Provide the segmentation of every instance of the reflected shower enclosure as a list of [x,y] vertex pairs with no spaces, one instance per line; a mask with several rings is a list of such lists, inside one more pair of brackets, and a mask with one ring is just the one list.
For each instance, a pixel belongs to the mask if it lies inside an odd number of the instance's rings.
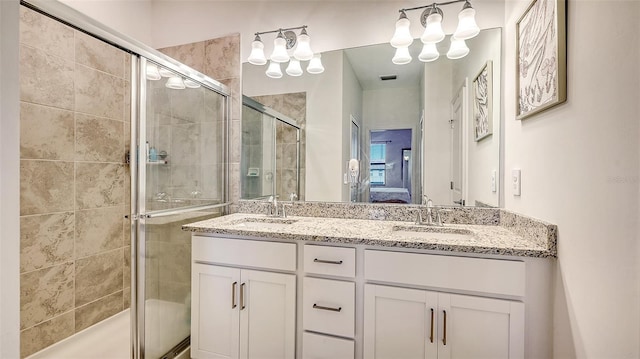
[[300,186],[300,129],[292,119],[247,97],[243,97],[242,126],[241,189],[241,199],[250,199],[266,198],[273,196],[283,200],[296,200],[301,199]]

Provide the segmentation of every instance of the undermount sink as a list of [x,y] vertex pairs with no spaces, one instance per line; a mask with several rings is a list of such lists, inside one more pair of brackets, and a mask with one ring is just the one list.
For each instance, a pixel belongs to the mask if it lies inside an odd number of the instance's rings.
[[468,229],[448,227],[423,225],[397,225],[392,228],[394,233],[407,236],[408,237],[417,237],[423,239],[435,239],[458,240],[468,240],[474,238],[474,233]]
[[279,228],[286,227],[298,221],[296,220],[283,218],[271,217],[265,217],[261,218],[257,217],[253,217],[249,218],[245,218],[234,221],[232,225],[240,227],[260,229],[271,228]]

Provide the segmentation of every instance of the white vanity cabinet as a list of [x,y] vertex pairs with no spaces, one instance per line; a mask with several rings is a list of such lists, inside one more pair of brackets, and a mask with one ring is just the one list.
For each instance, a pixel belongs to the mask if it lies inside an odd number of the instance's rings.
[[240,266],[254,266],[258,262],[263,268],[271,270],[288,271],[295,270],[296,257],[296,245],[292,243],[269,242],[193,236],[192,247],[192,312],[191,335],[191,357],[200,359],[221,358],[263,359],[270,358],[295,359],[296,274],[277,273],[266,271],[242,268]]
[[422,290],[367,284],[365,288],[364,309],[364,358],[384,359],[397,357],[422,359],[427,358],[523,358],[524,305],[519,302],[434,292]]
[[512,359],[524,357],[524,303],[517,301],[447,293],[446,290],[469,290],[489,296],[509,296],[524,295],[524,263],[515,261],[441,256],[423,254],[365,250],[365,277],[367,282],[378,281],[400,286],[405,285],[436,287],[442,291],[432,291],[369,283],[365,284],[364,303],[364,359],[411,358],[473,358]]

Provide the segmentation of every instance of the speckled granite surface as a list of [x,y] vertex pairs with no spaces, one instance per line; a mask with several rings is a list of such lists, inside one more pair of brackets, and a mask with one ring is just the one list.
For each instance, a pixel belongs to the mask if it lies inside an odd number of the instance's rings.
[[[184,230],[200,233],[209,233],[246,236],[261,238],[273,238],[351,244],[447,251],[534,257],[556,257],[555,226],[531,219],[509,212],[497,209],[458,208],[442,214],[446,223],[445,227],[419,226],[405,220],[415,218],[416,206],[372,205],[336,204],[313,204],[315,216],[300,216],[308,203],[298,202],[290,209],[288,218],[274,218],[261,214],[264,205],[260,206],[260,214],[238,213],[183,226]],[[376,216],[371,220],[370,210],[375,210]],[[500,225],[501,220],[505,221],[506,225]],[[405,221],[395,220],[402,217]]]

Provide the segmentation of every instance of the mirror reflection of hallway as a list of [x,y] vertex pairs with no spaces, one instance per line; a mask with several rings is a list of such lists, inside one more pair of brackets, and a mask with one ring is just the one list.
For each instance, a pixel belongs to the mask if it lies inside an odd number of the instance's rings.
[[389,130],[372,130],[370,133],[370,140],[369,163],[370,169],[369,173],[370,181],[369,202],[374,203],[411,203],[412,193],[411,167],[412,129],[391,129]]

